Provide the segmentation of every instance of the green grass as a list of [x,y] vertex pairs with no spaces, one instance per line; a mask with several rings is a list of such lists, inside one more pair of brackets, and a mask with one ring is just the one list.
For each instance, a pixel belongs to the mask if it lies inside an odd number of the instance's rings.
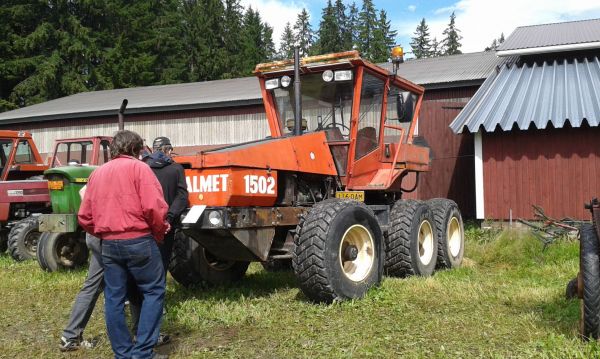
[[[365,299],[329,305],[310,304],[296,287],[292,273],[265,273],[259,265],[252,265],[244,281],[233,287],[208,290],[186,290],[170,280],[168,287],[167,310],[163,329],[175,337],[173,345],[162,349],[176,358],[192,357],[229,358],[369,358],[454,358],[473,357],[500,358],[513,357],[584,358],[600,356],[600,345],[581,342],[577,336],[579,302],[564,300],[564,289],[568,280],[576,274],[578,263],[578,242],[559,242],[542,251],[541,243],[529,236],[507,232],[491,235],[472,228],[467,231],[468,237],[464,266],[458,270],[437,272],[432,278],[385,279],[381,286],[370,291]],[[57,349],[58,337],[67,320],[71,304],[85,276],[85,272],[43,274],[35,262],[16,263],[4,254],[0,259],[0,357],[21,358],[91,358],[112,356],[106,336],[101,299],[85,335],[101,339],[96,349],[62,355]]]

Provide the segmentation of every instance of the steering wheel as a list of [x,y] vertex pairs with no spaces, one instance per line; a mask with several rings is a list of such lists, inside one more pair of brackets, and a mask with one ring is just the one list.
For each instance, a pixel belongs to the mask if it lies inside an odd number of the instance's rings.
[[335,123],[335,125],[332,121],[332,123],[328,123],[325,127],[324,125],[324,129],[328,129],[338,127],[338,126],[343,128],[349,131],[350,131],[350,128],[346,125],[342,123]]

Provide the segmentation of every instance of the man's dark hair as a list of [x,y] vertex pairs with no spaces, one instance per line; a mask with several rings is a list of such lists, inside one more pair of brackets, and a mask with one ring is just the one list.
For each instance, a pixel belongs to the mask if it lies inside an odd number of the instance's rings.
[[143,147],[143,140],[136,132],[125,130],[116,132],[110,145],[111,158],[115,158],[119,155],[126,155],[134,157],[138,157],[140,152]]

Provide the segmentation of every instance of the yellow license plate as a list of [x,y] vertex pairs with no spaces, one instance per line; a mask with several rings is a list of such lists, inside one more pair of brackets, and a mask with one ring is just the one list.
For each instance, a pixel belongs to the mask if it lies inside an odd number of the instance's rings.
[[336,198],[343,199],[349,199],[364,202],[364,191],[339,191],[335,193]]
[[60,181],[48,181],[48,186],[49,190],[62,190],[64,185],[62,180]]
[[86,183],[88,182],[88,178],[76,178],[75,177],[74,182],[79,183]]

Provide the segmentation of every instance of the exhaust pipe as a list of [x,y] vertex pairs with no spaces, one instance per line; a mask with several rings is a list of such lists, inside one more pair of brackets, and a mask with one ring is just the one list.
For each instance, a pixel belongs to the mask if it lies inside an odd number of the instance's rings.
[[122,103],[118,112],[118,130],[120,131],[124,130],[124,113],[128,103],[128,100],[126,99],[125,98],[122,102]]
[[300,64],[299,47],[295,47],[294,52],[294,98],[295,104],[294,121],[295,119],[294,128],[294,135],[298,136],[302,134],[302,125],[301,127],[302,119],[301,93],[300,72]]

